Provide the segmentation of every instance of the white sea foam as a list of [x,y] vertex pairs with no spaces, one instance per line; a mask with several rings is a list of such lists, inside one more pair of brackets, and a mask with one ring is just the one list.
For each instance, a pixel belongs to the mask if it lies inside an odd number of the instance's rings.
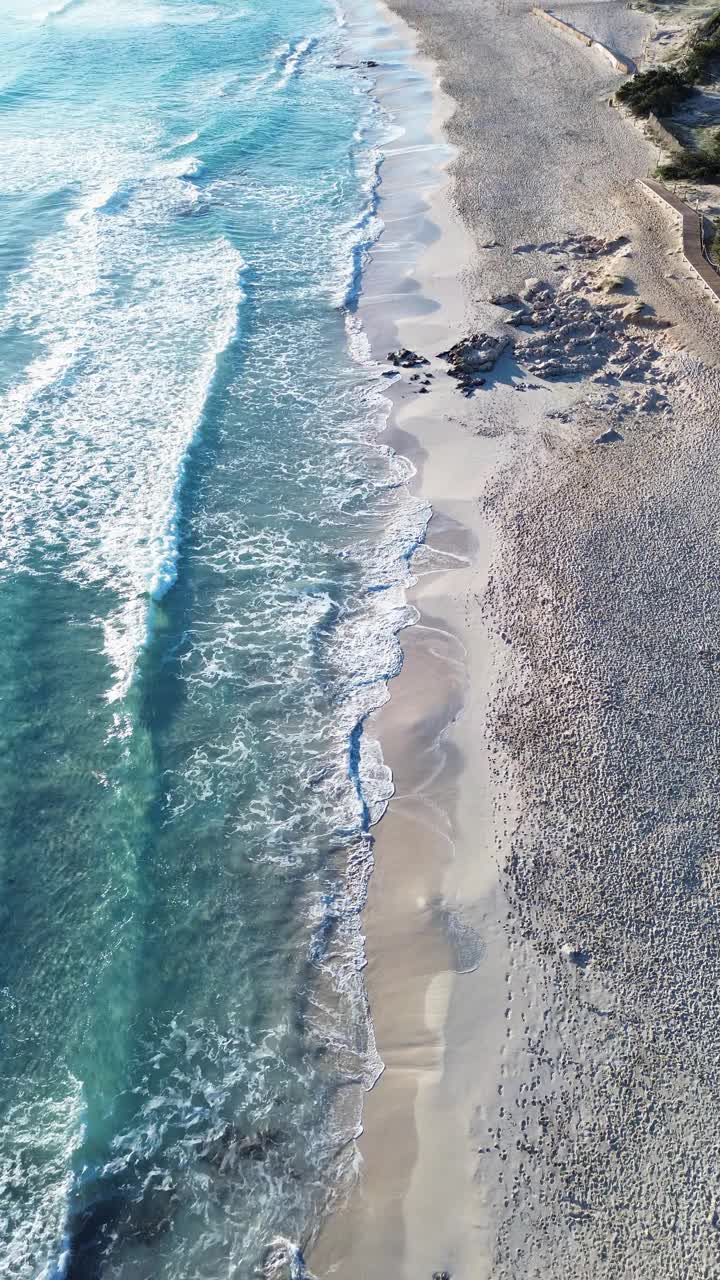
[[199,132],[195,130],[177,140],[173,145],[173,148],[175,148],[191,144],[198,140],[199,136]]
[[279,78],[275,86],[275,90],[282,90],[298,72],[303,60],[313,48],[316,42],[315,37],[308,36],[296,43],[285,57],[281,65]]
[[[120,28],[152,27],[158,25],[189,26],[203,25],[220,19],[223,15],[221,9],[213,6],[189,3],[182,6],[154,3],[150,0],[64,0],[58,0],[57,5],[45,11],[42,21],[60,17],[64,24],[109,30]],[[242,12],[235,12],[234,18],[242,16]]]
[[[126,688],[142,636],[138,598],[163,595],[174,578],[178,539],[178,499],[189,447],[194,440],[218,357],[235,332],[242,293],[239,281],[243,260],[226,240],[174,246],[164,259],[154,241],[148,257],[146,228],[191,207],[196,198],[178,176],[152,174],[126,184],[122,203],[117,208],[113,200],[124,184],[116,179],[91,190],[66,221],[66,229],[42,243],[28,267],[10,289],[0,319],[2,326],[33,331],[44,349],[4,398],[1,422],[6,433],[3,558],[9,562],[23,556],[28,535],[69,545],[73,561],[64,570],[89,581],[112,582],[128,602],[111,628],[114,661],[119,664],[116,697]],[[125,274],[132,263],[132,279],[123,303],[105,283],[115,271]]]
[[[3,1256],[0,1262],[0,1273],[5,1276],[49,1276],[53,1270],[48,1261],[62,1233],[66,1205],[72,1179],[71,1171],[73,1157],[83,1139],[83,1091],[80,1082],[68,1074],[62,1090],[58,1086],[53,1096],[36,1097],[25,1081],[17,1081],[15,1102],[0,1122],[0,1184],[6,1191],[3,1218]],[[22,1215],[16,1215],[9,1188],[16,1184],[21,1175],[23,1192]],[[44,1163],[40,1166],[25,1159],[26,1152],[36,1150],[38,1132],[43,1134]]]
[[152,172],[157,175],[178,178],[189,178],[199,175],[204,167],[203,162],[198,156],[186,155],[176,159],[159,161],[153,168]]
[[40,9],[34,12],[33,16],[36,21],[43,23],[62,16],[72,9],[78,8],[85,0],[58,0],[58,2],[45,9]]
[[[196,618],[183,661],[184,692],[194,707],[227,682],[277,715],[231,716],[216,724],[193,740],[174,779],[166,772],[168,823],[193,806],[216,801],[227,836],[228,881],[252,859],[278,870],[311,864],[319,831],[348,846],[347,873],[329,902],[326,880],[312,895],[309,923],[317,927],[316,973],[324,980],[308,983],[307,1025],[355,1084],[328,1140],[303,1129],[303,1167],[328,1171],[313,1142],[343,1147],[336,1182],[340,1187],[358,1159],[347,1134],[360,1132],[359,1080],[369,1088],[381,1070],[361,976],[365,960],[360,915],[373,862],[367,827],[381,816],[393,788],[390,773],[369,733],[369,715],[387,698],[387,682],[401,667],[398,632],[416,617],[405,599],[411,549],[423,536],[428,510],[400,490],[413,469],[376,439],[389,407],[378,388],[342,368],[329,395],[347,394],[348,410],[316,460],[299,458],[316,511],[297,517],[309,544],[298,539],[290,509],[282,526],[252,527],[242,520],[243,485],[238,475],[226,520],[214,524],[193,562],[218,573],[206,615]],[[69,545],[74,562],[64,569],[80,581],[110,585],[123,603],[103,624],[106,651],[118,674],[115,696],[125,689],[148,624],[148,594],[160,600],[177,573],[179,518],[184,476],[218,360],[236,331],[242,261],[226,240],[192,236],[192,220],[205,200],[186,180],[185,163],[154,166],[118,151],[107,139],[104,157],[89,161],[85,195],[61,232],[39,247],[25,275],[11,291],[4,319],[32,331],[43,347],[23,400],[12,406],[16,423],[8,477],[22,516],[11,526],[10,550],[21,556],[30,528],[52,562],[54,544]],[[221,1127],[224,1107],[240,1095],[264,1123],[270,1103],[268,1077],[281,1057],[281,1032],[260,1042],[222,1035],[209,1023],[181,1029],[188,1046],[171,1088],[143,1098],[137,1124],[119,1137],[112,1156],[120,1162],[157,1151],[164,1124],[189,1132],[198,1121],[197,1090]],[[367,196],[365,212],[336,230],[325,207],[324,234],[302,237],[306,290],[347,306],[367,252],[382,228],[373,205],[378,156],[370,147],[356,158]],[[182,1212],[201,1224],[178,1274],[211,1274],[212,1258],[240,1273],[247,1260],[230,1253],[242,1237],[238,1223],[247,1212],[247,1188],[214,1204],[207,1170],[197,1168],[190,1137]],[[290,332],[271,334],[266,358],[254,367],[271,415],[282,425],[285,406],[306,403],[309,415],[324,408],[310,384],[297,385],[298,354]],[[307,1182],[261,1170],[253,1192],[250,1252],[277,1230],[278,1204],[297,1213]],[[264,267],[269,275],[287,235],[286,214],[303,212],[308,190],[288,183],[262,195],[278,225]],[[334,626],[335,594],[320,580],[347,528],[344,551],[358,593]],[[302,42],[276,50],[266,80],[287,83],[310,51]],[[345,316],[349,348],[360,369],[372,371],[369,347],[356,313]],[[315,706],[318,650],[331,651],[335,701]],[[188,244],[163,253],[165,231],[179,213],[188,217]],[[262,583],[245,613],[237,607],[237,585],[246,573]],[[316,770],[258,768],[265,749]],[[281,1242],[298,1277],[307,1275],[291,1235]],[[114,734],[130,742],[132,730],[128,715],[118,707]],[[310,1096],[312,1082],[298,1073],[290,1082],[299,1096]],[[251,806],[234,803],[249,775],[253,784]],[[352,507],[351,470],[367,506]],[[202,1074],[202,1037],[206,1037],[213,1068]],[[289,268],[277,287],[304,287]],[[332,946],[323,946],[329,914],[333,919]],[[315,537],[317,581],[308,571]],[[274,461],[282,476],[283,450],[277,446]],[[268,653],[275,657],[267,669],[256,661]],[[297,245],[285,246],[290,268]],[[234,79],[218,95],[232,94]]]

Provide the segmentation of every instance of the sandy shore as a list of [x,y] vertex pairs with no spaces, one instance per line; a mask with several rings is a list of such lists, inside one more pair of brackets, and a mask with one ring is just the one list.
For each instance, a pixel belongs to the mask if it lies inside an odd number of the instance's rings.
[[[309,1262],[316,1275],[421,1277],[443,1272],[467,1278],[708,1277],[720,1275],[720,1197],[715,1178],[719,961],[713,937],[720,883],[717,860],[718,576],[714,561],[720,526],[716,489],[720,392],[720,313],[682,262],[674,219],[637,187],[655,157],[643,134],[607,103],[619,80],[600,55],[558,35],[512,1],[396,0],[380,41],[379,93],[416,103],[415,122],[386,163],[382,196],[387,228],[368,278],[362,313],[377,358],[400,344],[431,357],[432,389],[422,397],[406,373],[396,387],[391,443],[416,464],[415,486],[435,510],[427,547],[416,558],[419,624],[404,634],[405,667],[375,725],[398,792],[377,832],[376,863],[367,911],[368,987],[385,1074],[366,1100],[360,1181],[349,1203],[327,1225]],[[652,19],[610,0],[555,11],[639,63],[654,37]],[[470,400],[462,397],[436,354],[473,330],[512,336],[514,344]],[[387,297],[404,261],[406,289]],[[452,161],[450,181],[438,184],[438,163]],[[518,294],[502,308],[489,298]]]

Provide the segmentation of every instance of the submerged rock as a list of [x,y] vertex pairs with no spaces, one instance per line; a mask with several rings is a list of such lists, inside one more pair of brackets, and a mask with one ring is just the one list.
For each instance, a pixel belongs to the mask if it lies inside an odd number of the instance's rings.
[[223,1172],[232,1171],[241,1160],[261,1161],[266,1159],[269,1153],[283,1141],[283,1134],[277,1129],[259,1130],[250,1135],[244,1134],[233,1124],[227,1124],[221,1133],[205,1142],[199,1152],[199,1158],[211,1164]]

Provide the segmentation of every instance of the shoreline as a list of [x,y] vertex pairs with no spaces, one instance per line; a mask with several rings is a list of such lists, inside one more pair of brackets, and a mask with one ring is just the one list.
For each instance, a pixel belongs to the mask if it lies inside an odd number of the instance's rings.
[[[464,593],[483,589],[489,570],[490,529],[476,502],[476,492],[500,460],[492,438],[471,442],[457,420],[459,396],[442,362],[433,359],[433,393],[423,402],[404,381],[391,389],[392,408],[383,440],[413,464],[412,493],[431,502],[433,512],[425,543],[412,558],[416,582],[406,595],[420,617],[402,633],[403,669],[391,684],[389,701],[369,719],[368,729],[379,741],[396,788],[387,812],[375,830],[375,863],[363,919],[368,963],[366,974],[375,1038],[385,1071],[364,1100],[360,1182],[347,1205],[326,1223],[308,1261],[319,1275],[368,1276],[390,1266],[399,1275],[455,1268],[459,1260],[453,1238],[466,1236],[471,1215],[472,1164],[462,1110],[442,1082],[446,1064],[446,1038],[458,977],[492,946],[486,921],[495,915],[496,868],[494,862],[488,759],[467,736],[463,746],[449,739],[454,725],[468,711],[471,681],[464,641]],[[430,356],[465,332],[472,306],[463,277],[474,255],[474,241],[450,202],[450,168],[458,156],[444,134],[456,104],[441,90],[435,65],[418,51],[416,34],[381,0],[376,0],[390,33],[380,49],[400,45],[408,56],[404,70],[376,71],[375,97],[407,128],[398,143],[384,147],[380,212],[386,228],[365,272],[359,313],[375,359],[382,362],[385,350],[406,346]],[[480,805],[486,855],[482,868],[458,850],[458,791],[468,763],[487,788]],[[495,938],[495,996],[478,1001],[487,1021],[479,1039],[464,1017],[454,1019],[454,1067],[461,1043],[469,1065],[483,1048],[488,1022],[501,1031],[501,940]],[[486,709],[494,641],[487,632],[473,643],[475,665],[486,669],[473,683],[472,704],[476,715]],[[447,1222],[446,1241],[422,1237],[421,1223],[429,1207],[437,1215],[440,1183]],[[387,318],[387,278],[409,282],[408,293],[393,297],[394,314]],[[412,232],[393,240],[397,224],[411,224]],[[465,1167],[457,1169],[457,1144],[466,1147]],[[452,439],[444,439],[446,419],[456,420]],[[402,111],[392,107],[397,95],[405,94]],[[444,1146],[442,1176],[438,1179],[439,1147]],[[426,1147],[434,1152],[429,1168]]]
[[[519,8],[428,0],[392,0],[386,49],[397,39],[408,53],[404,82],[394,65],[385,92],[403,94],[406,111],[424,97],[429,137],[411,144],[442,160],[441,172],[404,167],[402,143],[384,164],[380,211],[388,223],[365,276],[360,312],[376,360],[401,345],[430,358],[435,383],[423,399],[397,384],[386,440],[416,466],[412,489],[433,506],[427,541],[412,561],[417,582],[407,597],[421,616],[401,637],[405,663],[386,704],[368,723],[394,776],[396,794],[375,833],[375,864],[364,917],[369,998],[384,1074],[364,1101],[359,1180],[348,1203],[325,1224],[309,1261],[316,1275],[362,1280],[388,1272],[408,1280],[445,1273],[470,1280],[554,1280],[571,1271],[614,1280],[638,1253],[642,1280],[686,1275],[671,1268],[671,1241],[642,1237],[648,1211],[661,1223],[667,1189],[681,1177],[670,1150],[646,1180],[630,1140],[639,1087],[618,1095],[606,1081],[612,1038],[599,1036],[597,1017],[633,1005],[632,893],[620,898],[610,921],[573,848],[588,823],[586,865],[596,867],[597,831],[607,851],[625,818],[597,806],[592,768],[615,731],[586,707],[611,707],[618,655],[623,620],[604,606],[618,594],[632,618],[636,571],[652,579],[664,562],[660,526],[635,520],[634,499],[667,503],[676,471],[689,486],[691,448],[708,452],[700,433],[715,439],[720,320],[681,261],[675,225],[636,190],[653,148],[607,101],[618,75]],[[435,354],[472,331],[508,332],[492,293],[519,289],[530,317],[537,281],[546,281],[541,309],[517,340],[517,350],[469,402],[460,397]],[[581,10],[593,37],[640,60],[653,20],[613,1]],[[630,1206],[618,1228],[619,1200],[605,1117],[621,1127]],[[619,883],[634,884],[633,835],[626,832],[613,872]],[[618,559],[587,559],[595,526],[601,528]],[[593,968],[602,933],[621,961]],[[660,604],[645,601],[645,624],[662,639]],[[569,364],[560,376],[544,377],[547,353]],[[626,526],[644,553],[642,563],[618,533]],[[651,686],[630,717],[656,705]],[[581,621],[592,611],[599,637],[585,635]],[[393,209],[413,234],[393,235]],[[382,291],[387,278],[405,279],[401,293]],[[416,185],[402,204],[409,171]],[[573,21],[571,2],[555,11]],[[622,286],[604,283],[621,270]],[[631,677],[641,689],[645,667]],[[567,335],[552,348],[555,328]]]

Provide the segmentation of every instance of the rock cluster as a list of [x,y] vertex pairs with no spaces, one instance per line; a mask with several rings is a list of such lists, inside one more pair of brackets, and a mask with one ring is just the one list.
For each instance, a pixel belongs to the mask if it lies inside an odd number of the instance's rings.
[[628,382],[659,383],[664,377],[659,350],[651,342],[628,331],[631,326],[662,326],[663,322],[654,320],[640,301],[634,300],[628,306],[625,298],[609,298],[591,274],[587,273],[579,277],[566,277],[559,286],[534,278],[528,279],[522,292],[493,296],[490,302],[511,311],[506,323],[530,333],[518,354],[530,373],[545,379],[573,379],[590,374],[594,382],[617,386]]
[[471,396],[477,388],[482,387],[486,380],[482,375],[492,370],[499,358],[511,343],[508,336],[499,338],[483,333],[472,335],[453,345],[449,350],[439,353],[438,358],[446,360],[450,365],[448,375],[458,380],[459,388],[466,397]]
[[568,254],[577,258],[597,257],[615,253],[629,244],[627,236],[620,236],[614,239],[605,239],[589,235],[571,235],[560,241],[522,244],[513,248],[513,253],[518,254],[536,252],[541,252],[556,255]]
[[415,369],[430,364],[428,359],[406,348],[402,348],[395,351],[388,352],[387,360],[395,367],[398,368]]

